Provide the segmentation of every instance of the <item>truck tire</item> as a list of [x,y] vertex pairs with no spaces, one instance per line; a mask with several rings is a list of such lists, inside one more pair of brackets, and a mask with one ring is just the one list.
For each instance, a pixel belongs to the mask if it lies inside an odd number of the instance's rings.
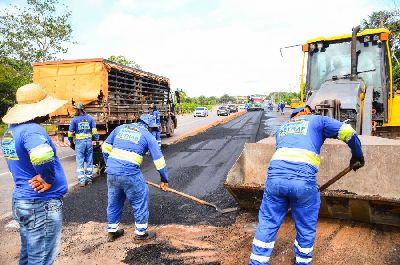
[[171,117],[170,117],[167,122],[167,134],[166,132],[167,137],[172,137],[174,135],[174,131],[175,127],[174,122]]

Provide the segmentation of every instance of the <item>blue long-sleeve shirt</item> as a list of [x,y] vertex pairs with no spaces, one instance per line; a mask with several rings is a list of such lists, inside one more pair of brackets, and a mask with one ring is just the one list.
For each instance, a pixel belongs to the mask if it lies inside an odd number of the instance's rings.
[[72,143],[75,138],[75,142],[92,140],[92,136],[96,142],[97,141],[99,140],[99,136],[97,131],[96,124],[95,120],[89,115],[88,114],[84,114],[82,115],[76,116],[73,118],[69,127],[68,134],[68,138],[71,143]]
[[347,143],[351,150],[353,158],[363,158],[361,143],[354,129],[348,124],[343,123],[329,117],[317,115],[305,115],[293,118],[288,122],[282,125],[276,133],[276,151],[271,159],[268,171],[268,178],[284,176],[315,181],[320,163],[320,150],[326,138],[336,138]]
[[106,163],[106,171],[108,174],[121,175],[131,175],[140,172],[140,166],[143,160],[143,157],[148,150],[150,153],[153,160],[154,164],[160,175],[162,182],[168,182],[168,173],[164,157],[153,135],[143,126],[139,123],[134,123],[128,124],[121,125],[114,129],[104,142],[102,146],[103,155]]
[[158,110],[154,110],[152,114],[155,118],[155,121],[158,126],[159,128],[161,123],[160,120],[160,114]]
[[[57,156],[55,147],[45,130],[39,125],[33,122],[23,123],[24,124],[11,125],[6,131],[2,139],[1,144],[4,156],[15,183],[15,189],[13,195],[15,199],[33,200],[31,199],[47,200],[51,199],[62,198],[68,189],[66,178],[60,162]],[[43,180],[52,185],[51,189],[41,193],[36,192],[29,184],[29,180],[39,174]]]

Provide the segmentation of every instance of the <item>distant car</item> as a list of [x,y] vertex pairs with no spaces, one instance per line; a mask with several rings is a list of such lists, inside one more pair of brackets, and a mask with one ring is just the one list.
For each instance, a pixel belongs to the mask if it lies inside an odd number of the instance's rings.
[[238,112],[238,107],[236,105],[232,104],[231,104],[227,106],[229,107],[228,108],[232,114],[233,113]]
[[217,116],[227,116],[231,113],[230,112],[229,108],[225,107],[226,106],[222,106],[218,108],[217,111]]
[[240,106],[239,104],[239,109],[246,109],[246,105],[245,104],[241,104]]
[[205,107],[197,107],[194,112],[194,114],[193,112],[194,117],[204,117],[208,116],[208,109]]

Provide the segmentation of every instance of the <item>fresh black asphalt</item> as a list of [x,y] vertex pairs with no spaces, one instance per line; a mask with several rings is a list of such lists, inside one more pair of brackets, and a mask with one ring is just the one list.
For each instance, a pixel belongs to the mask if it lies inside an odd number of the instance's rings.
[[[191,137],[184,141],[167,147],[162,150],[167,162],[170,178],[170,187],[197,197],[215,204],[222,208],[235,207],[236,203],[232,196],[226,191],[223,185],[228,172],[240,154],[245,143],[257,141],[273,133],[273,129],[265,129],[266,121],[277,114],[258,111],[247,113],[227,123],[212,128],[201,134]],[[150,188],[150,218],[149,223],[153,225],[166,224],[206,224],[219,226],[231,224],[235,220],[237,213],[221,214],[209,207],[200,205],[174,194],[163,192]],[[77,189],[69,193],[64,200],[65,213],[65,225],[73,223],[85,223],[91,221],[106,222],[107,191],[106,176],[97,177],[92,186]],[[146,179],[159,183],[159,177],[151,161],[150,157],[146,157],[142,167],[142,171]],[[130,225],[134,223],[130,208],[126,202],[122,222]]]

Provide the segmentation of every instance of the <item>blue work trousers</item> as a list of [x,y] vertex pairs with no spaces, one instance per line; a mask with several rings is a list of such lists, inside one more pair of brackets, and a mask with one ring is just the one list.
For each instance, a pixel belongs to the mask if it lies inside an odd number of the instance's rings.
[[133,211],[133,216],[135,220],[135,234],[140,235],[145,235],[148,225],[149,212],[148,209],[149,193],[147,184],[145,182],[143,175],[141,173],[133,175],[107,175],[108,195],[108,205],[107,210],[108,226],[107,228],[108,232],[115,232],[119,229],[119,225],[125,200],[128,199]]
[[19,261],[19,265],[48,265],[53,264],[58,253],[61,237],[63,214],[63,204],[61,199],[54,199],[46,201],[36,200],[20,200],[14,199],[13,201],[12,210],[14,219],[19,223],[20,229],[21,247]]
[[290,206],[296,229],[296,237],[293,248],[295,253],[296,264],[310,264],[312,259],[312,252],[315,239],[320,203],[320,195],[316,182],[286,178],[269,178],[266,183],[262,202],[259,212],[259,222],[253,242],[250,260],[250,265],[268,264],[274,246],[277,233],[284,219]]
[[[77,175],[79,182],[79,183],[84,184],[87,178],[87,181],[92,181],[93,175],[93,147],[91,139],[86,139],[84,140],[80,140],[76,142],[75,150],[76,152]],[[86,172],[84,164],[86,161]]]
[[160,131],[156,130],[158,131],[152,131],[152,134],[155,138],[158,144],[158,145],[160,148],[161,150],[161,140]]

